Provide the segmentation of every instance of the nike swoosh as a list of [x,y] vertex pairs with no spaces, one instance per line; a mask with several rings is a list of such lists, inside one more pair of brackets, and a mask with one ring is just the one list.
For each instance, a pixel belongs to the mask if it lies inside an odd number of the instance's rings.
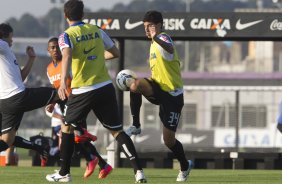
[[207,136],[203,135],[204,136],[197,137],[193,137],[193,143],[197,143],[201,142],[207,138]]
[[125,29],[130,30],[135,28],[143,24],[143,22],[141,21],[136,22],[132,23],[129,22],[130,18],[129,20],[128,18],[125,24]]
[[259,20],[246,23],[241,23],[241,19],[239,19],[236,24],[236,29],[241,30],[245,29],[259,23],[263,21],[264,20]]
[[83,51],[85,55],[86,55],[91,52],[91,51],[95,49],[95,45],[94,47],[88,50],[87,49],[86,51],[84,47],[84,51]]

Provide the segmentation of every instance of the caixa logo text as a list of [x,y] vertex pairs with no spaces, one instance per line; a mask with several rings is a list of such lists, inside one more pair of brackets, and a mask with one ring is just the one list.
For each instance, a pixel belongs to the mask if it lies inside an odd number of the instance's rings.
[[197,18],[193,18],[190,23],[190,25],[192,29],[203,30],[230,30],[231,28],[230,24],[230,20],[229,19],[225,19],[221,18],[215,19]]
[[278,30],[282,30],[282,22],[280,22],[276,19],[274,20],[273,20],[270,26],[270,29],[273,31]]
[[82,20],[86,23],[87,23],[99,26],[101,29],[106,30],[120,30],[120,23],[118,19],[114,19],[108,18],[110,19],[86,19]]

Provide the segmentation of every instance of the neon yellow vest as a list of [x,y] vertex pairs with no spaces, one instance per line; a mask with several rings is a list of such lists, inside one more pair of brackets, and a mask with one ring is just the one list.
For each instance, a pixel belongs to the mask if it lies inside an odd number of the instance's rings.
[[[154,41],[153,41],[150,48],[150,57],[149,62],[150,60],[150,66],[152,74],[151,78],[157,82],[158,82],[162,90],[166,91],[168,92],[173,91],[178,88],[182,88],[183,86],[183,82],[181,77],[180,62],[175,47],[174,50],[174,54],[173,52],[174,57],[172,61],[165,60],[162,56],[158,49],[158,44]],[[166,33],[161,33],[164,34]]]
[[72,78],[71,88],[76,88],[85,86],[89,86],[103,82],[111,79],[109,75],[105,64],[104,51],[104,46],[100,31],[97,26],[88,24],[84,24],[82,25],[78,25],[69,27],[65,32],[68,34],[73,44],[72,49],[72,62],[71,67],[73,79]]

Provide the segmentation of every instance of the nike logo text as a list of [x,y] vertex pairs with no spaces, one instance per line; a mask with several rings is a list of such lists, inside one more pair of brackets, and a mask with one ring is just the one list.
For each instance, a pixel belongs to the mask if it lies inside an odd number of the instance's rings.
[[241,19],[239,19],[236,24],[236,29],[238,30],[242,30],[252,26],[259,23],[263,21],[264,20],[259,20],[246,23],[241,23]]
[[129,20],[131,19],[127,19],[126,23],[125,24],[125,29],[130,30],[135,28],[143,24],[143,23],[144,22],[140,21],[134,23],[130,23]]
[[88,50],[85,50],[85,47],[83,53],[86,55],[91,52],[91,51],[95,49],[95,45],[94,47]]

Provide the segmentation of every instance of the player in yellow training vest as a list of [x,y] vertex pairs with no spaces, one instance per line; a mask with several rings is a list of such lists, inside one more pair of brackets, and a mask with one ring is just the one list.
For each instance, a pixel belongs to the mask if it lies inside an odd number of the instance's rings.
[[128,135],[136,135],[141,133],[140,121],[139,117],[142,100],[142,95],[152,103],[160,106],[160,111],[159,115],[163,125],[163,139],[165,144],[174,154],[180,163],[181,169],[176,180],[180,182],[186,181],[193,166],[192,160],[187,160],[181,142],[176,139],[175,134],[180,117],[182,108],[184,104],[183,93],[183,80],[182,82],[179,58],[172,40],[169,35],[162,31],[163,21],[162,14],[157,11],[148,11],[144,16],[143,20],[146,36],[151,39],[151,43],[149,60],[151,72],[151,78],[137,79],[130,84],[130,105],[133,118],[133,126],[129,127],[127,131],[126,131]]
[[70,67],[73,78],[71,84],[72,91],[68,98],[65,109],[65,124],[62,128],[61,159],[61,167],[60,171],[46,176],[46,179],[51,182],[67,182],[71,181],[70,169],[71,155],[73,151],[74,139],[73,131],[74,127],[78,126],[83,118],[87,116],[90,111],[93,111],[104,127],[109,130],[126,156],[130,161],[134,169],[136,182],[145,184],[146,180],[133,143],[129,136],[123,131],[123,127],[119,117],[115,90],[105,64],[105,60],[115,58],[119,56],[119,51],[107,34],[96,26],[82,22],[84,5],[82,1],[76,0],[68,0],[64,6],[64,11],[65,17],[70,27],[63,33],[59,36],[59,45],[62,52],[62,64],[61,83],[58,92],[61,100],[65,100],[68,95],[67,85],[66,82]]

